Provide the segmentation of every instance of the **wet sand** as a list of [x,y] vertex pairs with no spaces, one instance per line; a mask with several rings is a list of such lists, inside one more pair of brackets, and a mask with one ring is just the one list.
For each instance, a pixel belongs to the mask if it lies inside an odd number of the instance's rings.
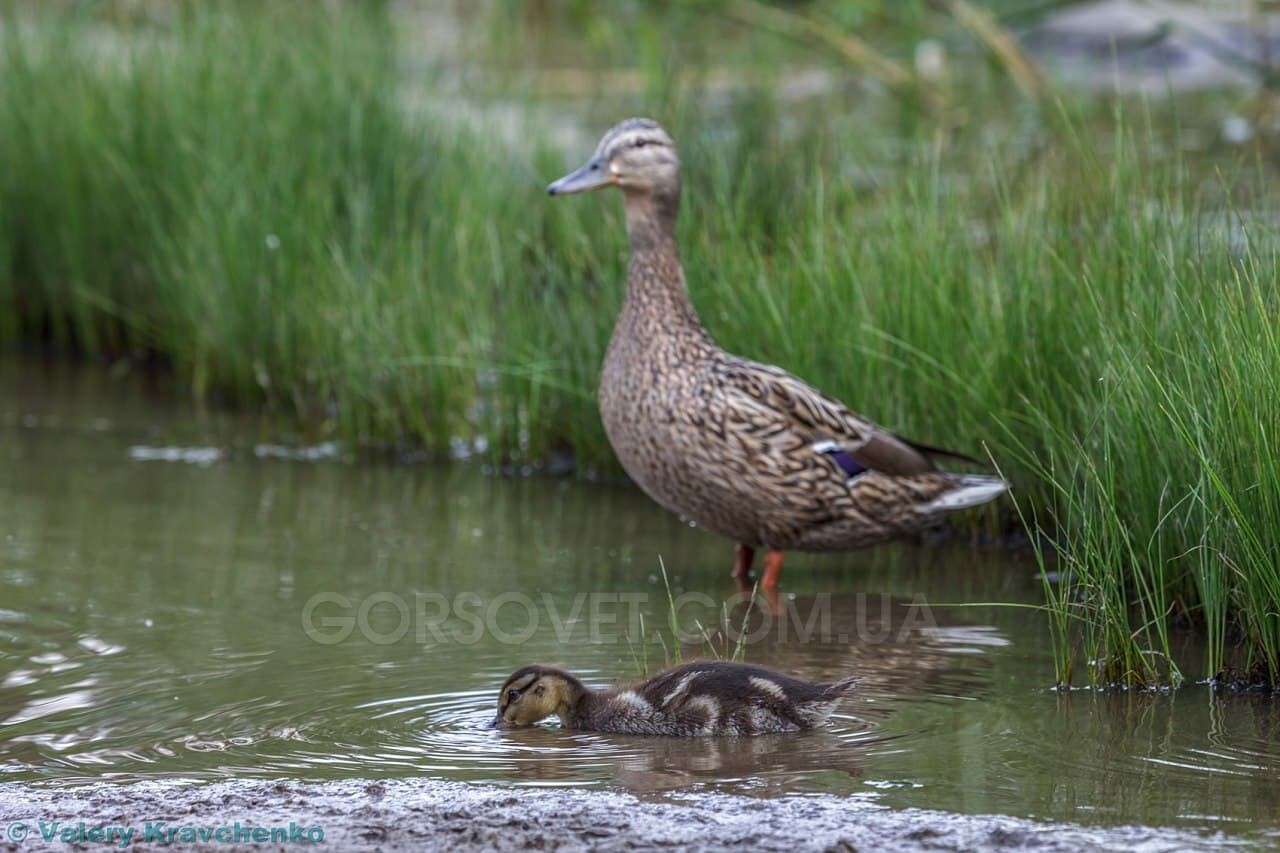
[[[1144,827],[1095,828],[994,816],[969,816],[922,810],[889,810],[862,799],[821,795],[761,799],[739,795],[698,793],[669,796],[661,800],[643,800],[628,794],[588,789],[504,788],[419,779],[314,783],[270,781],[187,782],[171,780],[114,785],[0,785],[0,850],[67,849],[66,844],[43,842],[38,821],[58,820],[65,826],[109,824],[136,828],[130,849],[154,849],[163,845],[141,840],[147,822],[163,824],[164,828],[248,825],[323,829],[325,848],[392,851],[424,849],[474,850],[575,849],[639,850],[675,847],[702,850],[1016,850],[1141,849],[1149,851],[1207,849],[1239,845],[1237,839]],[[204,843],[194,849],[272,849],[299,845]],[[5,837],[17,821],[26,826],[27,838],[18,844]]]

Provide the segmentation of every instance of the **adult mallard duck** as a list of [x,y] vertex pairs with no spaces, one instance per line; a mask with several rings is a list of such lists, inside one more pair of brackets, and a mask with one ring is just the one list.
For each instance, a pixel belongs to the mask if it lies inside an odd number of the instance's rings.
[[830,683],[812,683],[756,665],[725,662],[698,662],[675,667],[631,687],[594,691],[563,669],[542,665],[525,666],[508,677],[499,692],[498,709],[493,728],[525,727],[556,715],[566,729],[627,734],[681,736],[728,735],[742,736],[808,730],[826,722],[836,705],[856,684],[852,678]]
[[681,189],[678,153],[670,135],[652,120],[633,117],[607,131],[587,164],[547,187],[551,195],[578,193],[612,186],[622,189],[631,252],[627,292],[602,369],[599,403],[608,439],[625,470],[658,504],[738,543],[732,575],[745,585],[757,548],[767,548],[763,589],[775,590],[785,550],[844,551],[894,539],[932,526],[943,514],[988,502],[1008,489],[999,477],[939,471],[933,458],[948,457],[974,462],[969,457],[894,435],[781,369],[735,356],[719,348],[701,323],[689,296],[674,234]]

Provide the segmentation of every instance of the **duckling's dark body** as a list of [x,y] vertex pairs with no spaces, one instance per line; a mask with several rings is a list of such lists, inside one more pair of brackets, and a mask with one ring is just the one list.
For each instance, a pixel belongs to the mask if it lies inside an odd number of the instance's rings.
[[849,681],[832,684],[811,683],[759,666],[725,663],[693,663],[671,669],[628,689],[613,692],[586,706],[578,728],[624,733],[687,736],[710,735],[751,735],[806,730],[825,723],[843,694],[853,685]]
[[[841,698],[853,687],[853,678],[831,683],[813,683],[764,667],[741,663],[695,662],[670,669],[632,686],[602,691],[591,690],[567,672],[546,666],[527,666],[509,677],[501,694],[497,725],[525,725],[556,713],[567,729],[628,734],[678,736],[745,736],[806,730],[824,724]],[[528,696],[529,691],[539,691],[536,696]]]

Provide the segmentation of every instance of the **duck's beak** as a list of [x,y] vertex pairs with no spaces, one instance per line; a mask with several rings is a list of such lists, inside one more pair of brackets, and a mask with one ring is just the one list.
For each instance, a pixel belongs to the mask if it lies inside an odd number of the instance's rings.
[[594,157],[586,165],[550,184],[547,189],[548,193],[553,196],[585,192],[597,189],[612,184],[614,180],[605,163],[598,157]]
[[500,712],[490,724],[489,728],[494,729],[499,729],[504,728],[504,720]]

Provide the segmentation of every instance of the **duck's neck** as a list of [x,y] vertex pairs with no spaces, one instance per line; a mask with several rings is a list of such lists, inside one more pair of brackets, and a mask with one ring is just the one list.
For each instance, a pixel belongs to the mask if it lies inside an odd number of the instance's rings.
[[624,196],[627,228],[631,250],[627,293],[619,325],[637,332],[642,329],[651,334],[663,329],[672,331],[687,330],[702,333],[702,326],[688,294],[675,235],[675,226],[679,203],[678,192],[668,195],[652,193],[626,192]]
[[589,722],[601,701],[601,696],[598,692],[588,688],[575,678],[566,679],[567,694],[557,713],[563,727],[567,729],[580,729],[589,728]]
[[675,228],[679,205],[678,194],[662,194],[645,191],[624,190],[624,205],[628,234],[633,254],[640,254],[658,251],[676,253]]

